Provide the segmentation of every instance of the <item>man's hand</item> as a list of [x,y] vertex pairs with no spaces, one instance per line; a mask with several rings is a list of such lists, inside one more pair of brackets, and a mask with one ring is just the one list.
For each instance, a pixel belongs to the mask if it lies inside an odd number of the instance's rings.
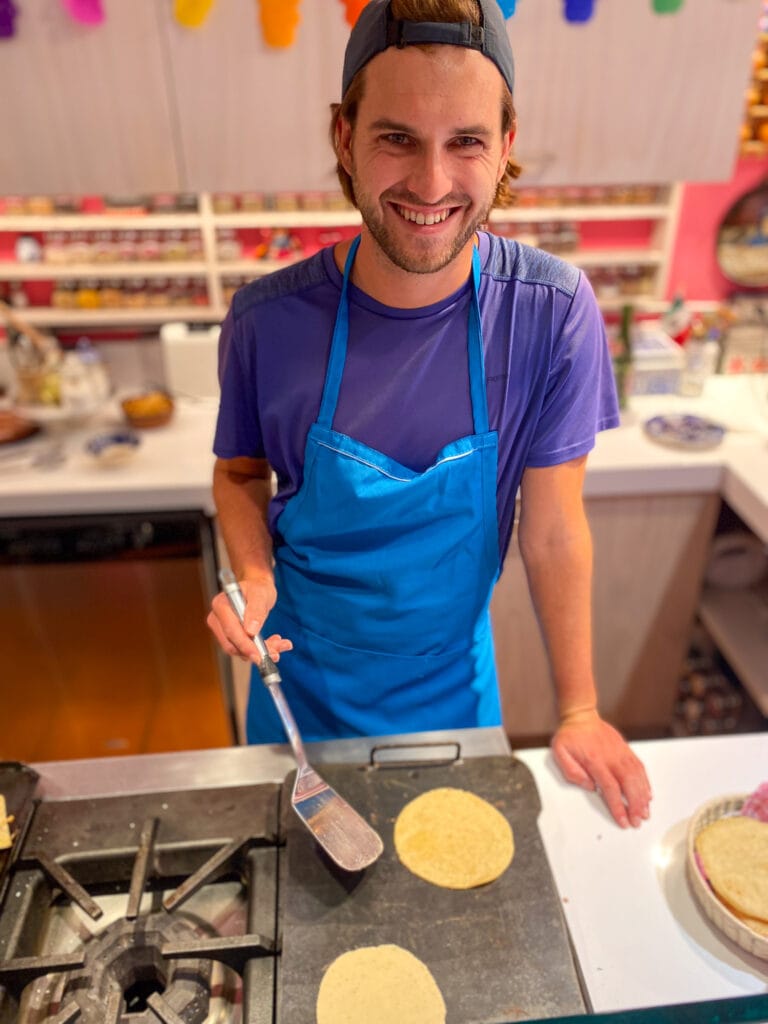
[[[207,623],[225,654],[256,663],[261,659],[251,637],[260,631],[276,599],[276,591],[271,573],[260,577],[240,581],[240,587],[246,602],[244,626],[239,620],[224,593],[218,593],[213,599]],[[292,642],[276,634],[264,639],[272,661],[279,662],[280,654],[293,648]]]
[[601,718],[596,710],[584,710],[565,716],[552,740],[551,747],[556,762],[567,780],[590,791],[599,791],[615,821],[623,828],[629,826],[638,827],[642,820],[649,818],[649,805],[652,795],[644,767],[619,732]]

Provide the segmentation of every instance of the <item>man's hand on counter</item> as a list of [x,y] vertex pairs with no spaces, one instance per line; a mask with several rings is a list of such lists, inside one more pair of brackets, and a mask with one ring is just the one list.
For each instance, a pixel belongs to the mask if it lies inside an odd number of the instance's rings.
[[551,746],[556,763],[567,780],[587,790],[599,792],[616,822],[623,828],[629,826],[637,827],[650,815],[649,807],[652,794],[644,767],[618,731],[602,719],[594,709],[566,716],[552,739]]

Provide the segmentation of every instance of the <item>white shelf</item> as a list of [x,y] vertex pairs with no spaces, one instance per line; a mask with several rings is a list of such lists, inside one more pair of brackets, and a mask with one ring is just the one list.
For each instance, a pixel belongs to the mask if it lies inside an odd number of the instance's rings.
[[594,221],[663,220],[669,215],[669,206],[661,204],[633,204],[621,205],[606,205],[514,207],[508,209],[491,211],[490,223],[523,223],[569,221],[583,222]]
[[50,307],[28,307],[17,311],[25,320],[33,325],[43,327],[57,327],[98,325],[109,326],[149,324],[160,324],[172,321],[219,323],[226,314],[226,309],[220,306],[181,306],[143,307],[112,309],[61,309]]
[[700,601],[699,616],[717,646],[763,715],[768,717],[768,583],[758,587],[737,590],[729,589],[705,588]]
[[142,231],[188,229],[200,228],[202,216],[198,213],[176,214],[123,214],[95,214],[67,214],[44,216],[0,216],[0,232],[36,233],[43,231],[64,231],[138,230]]
[[[197,213],[161,214],[99,214],[35,216],[0,216],[0,232],[89,231],[129,229],[139,231],[154,230],[199,229],[204,258],[194,261],[170,261],[100,262],[76,264],[0,262],[0,281],[25,281],[98,280],[142,278],[204,278],[210,303],[209,307],[135,307],[112,310],[80,310],[28,307],[22,311],[34,324],[53,327],[79,323],[122,324],[158,323],[170,319],[216,322],[225,315],[223,292],[225,280],[230,277],[255,278],[289,266],[294,260],[253,260],[221,261],[217,255],[217,234],[222,228],[330,228],[360,225],[360,213],[353,209],[259,211],[228,213],[215,213],[210,193],[199,193]],[[522,207],[492,211],[489,224],[524,223],[654,220],[652,243],[648,247],[575,250],[562,256],[580,268],[639,266],[653,269],[652,293],[640,296],[621,296],[598,300],[602,309],[615,311],[629,302],[640,311],[661,312],[669,305],[663,297],[679,205],[680,187],[670,186],[667,201],[648,204],[617,204]]]
[[117,263],[60,264],[39,262],[23,264],[0,262],[0,280],[47,280],[91,278],[95,279],[161,277],[203,277],[209,272],[209,265],[201,261],[167,261],[158,260]]

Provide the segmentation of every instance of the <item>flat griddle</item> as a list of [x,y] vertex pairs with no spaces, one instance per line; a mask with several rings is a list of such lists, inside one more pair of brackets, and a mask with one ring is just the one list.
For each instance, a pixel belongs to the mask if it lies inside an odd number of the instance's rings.
[[[336,957],[356,947],[393,943],[410,951],[428,966],[445,998],[448,1024],[497,1024],[525,1019],[583,1014],[585,1008],[560,903],[537,826],[541,804],[532,775],[525,765],[511,757],[480,757],[441,765],[353,767],[323,764],[323,776],[380,832],[386,849],[378,862],[360,874],[348,876],[334,867],[290,809],[291,776],[285,782],[281,796],[282,827],[287,840],[279,889],[282,948],[276,1020],[282,1024],[314,1024],[317,992],[325,970]],[[457,892],[436,887],[412,875],[400,864],[393,846],[394,820],[405,804],[424,791],[443,786],[466,789],[484,798],[500,810],[512,826],[516,851],[509,869],[495,882],[477,889]]]

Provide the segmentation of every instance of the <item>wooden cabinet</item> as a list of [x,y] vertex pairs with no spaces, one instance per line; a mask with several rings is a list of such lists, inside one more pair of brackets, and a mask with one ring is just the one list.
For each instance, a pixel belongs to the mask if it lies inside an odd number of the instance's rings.
[[[106,192],[325,189],[334,187],[334,162],[327,137],[330,103],[339,100],[341,66],[349,30],[342,5],[324,0],[303,0],[295,45],[271,50],[261,39],[254,3],[215,3],[201,29],[187,30],[176,23],[171,2],[104,0],[105,23],[92,29],[73,22],[59,0],[36,0],[21,7],[15,37],[1,43],[0,94],[4,97],[5,131],[0,159],[0,193]],[[517,156],[525,169],[525,184],[564,184],[719,180],[729,177],[738,148],[744,98],[761,9],[761,0],[689,0],[675,15],[655,16],[650,0],[600,3],[586,26],[566,23],[561,2],[521,3],[507,25],[516,58]]]
[[[586,506],[594,542],[594,665],[603,716],[633,737],[660,732],[670,724],[679,676],[700,591],[702,578],[720,501],[715,494],[659,495],[587,499]],[[512,738],[541,738],[552,734],[557,723],[556,706],[546,656],[530,600],[522,560],[514,537],[491,605],[505,728]]]

